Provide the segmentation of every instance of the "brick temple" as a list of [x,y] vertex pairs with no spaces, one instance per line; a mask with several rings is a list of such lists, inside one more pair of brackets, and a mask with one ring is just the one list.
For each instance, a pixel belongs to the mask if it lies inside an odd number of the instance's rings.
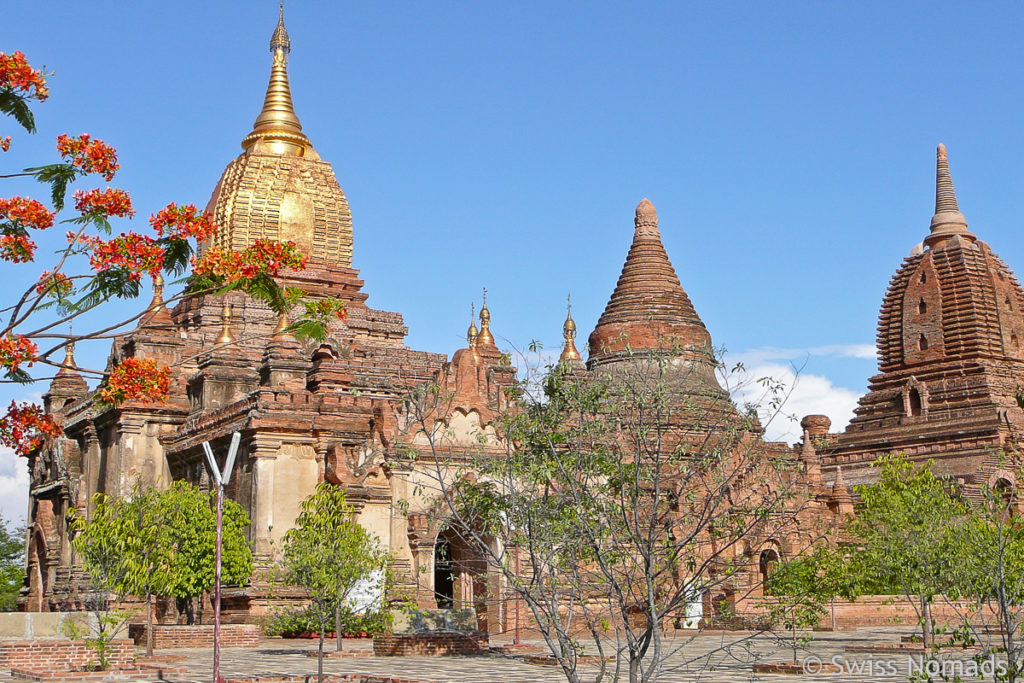
[[[329,163],[320,158],[293,108],[287,72],[290,41],[281,18],[273,34],[271,76],[261,112],[214,189],[208,207],[220,227],[211,243],[241,250],[259,239],[292,240],[309,258],[309,266],[282,279],[316,297],[340,297],[347,305],[348,319],[332,321],[323,343],[302,342],[287,332],[288,319],[241,293],[191,298],[167,307],[159,285],[136,329],[113,342],[110,363],[130,357],[154,358],[175,368],[171,400],[161,404],[127,404],[100,412],[70,354],[44,397],[46,410],[62,425],[65,434],[28,458],[31,475],[27,589],[21,603],[25,610],[74,609],[79,602],[82,576],[71,552],[66,519],[73,508],[88,514],[93,494],[123,495],[136,483],[163,488],[178,479],[211,486],[200,444],[209,441],[221,453],[234,431],[242,433],[242,444],[227,495],[242,504],[251,519],[248,534],[259,562],[270,562],[305,499],[322,480],[344,487],[362,522],[393,553],[399,582],[421,606],[476,605],[481,629],[493,631],[506,627],[502,605],[485,599],[501,590],[499,578],[441,527],[428,496],[416,492],[426,475],[416,454],[425,451],[423,436],[403,402],[416,387],[435,382],[453,398],[429,416],[446,430],[447,448],[477,452],[495,432],[491,424],[507,406],[506,389],[515,383],[516,369],[496,345],[486,301],[467,332],[467,345],[451,355],[408,348],[402,314],[369,308],[353,252],[353,224],[348,202]],[[900,264],[882,303],[878,332],[879,370],[845,432],[832,433],[826,416],[805,416],[803,441],[794,446],[764,442],[757,429],[743,437],[767,453],[793,460],[803,493],[801,514],[823,528],[837,526],[854,508],[850,485],[871,480],[873,459],[898,450],[918,460],[930,458],[966,484],[1016,482],[998,457],[1017,440],[1024,418],[1016,399],[1024,380],[1024,292],[1005,264],[971,232],[958,207],[944,147],[938,149],[936,211],[924,241]],[[675,391],[702,406],[710,424],[735,419],[738,410],[716,376],[709,332],[683,288],[662,243],[655,207],[646,198],[636,207],[632,243],[614,291],[589,339],[586,362],[576,347],[576,322],[567,315],[561,361],[583,377],[672,342],[679,363],[691,369]],[[271,600],[269,588],[255,584],[226,592],[228,614],[239,621],[263,612]],[[786,538],[752,539],[751,572],[799,550],[805,538],[797,531]],[[458,563],[458,577],[444,585],[438,562]]]

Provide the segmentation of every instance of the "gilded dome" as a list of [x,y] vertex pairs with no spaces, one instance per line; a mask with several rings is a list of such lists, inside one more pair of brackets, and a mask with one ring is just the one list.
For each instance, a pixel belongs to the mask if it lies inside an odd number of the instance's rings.
[[294,242],[310,261],[348,268],[352,265],[352,219],[347,200],[329,163],[322,161],[305,134],[294,111],[287,73],[287,55],[291,45],[281,14],[271,41],[273,59],[270,80],[262,109],[251,132],[242,140],[243,153],[228,165],[217,185],[207,206],[219,228],[208,244],[237,251],[242,250],[259,240]]

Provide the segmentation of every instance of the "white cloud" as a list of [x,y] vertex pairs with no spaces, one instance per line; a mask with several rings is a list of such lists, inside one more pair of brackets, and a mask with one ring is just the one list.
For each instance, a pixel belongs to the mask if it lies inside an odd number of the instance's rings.
[[876,359],[876,347],[872,344],[835,344],[799,349],[772,347],[761,347],[738,353],[727,353],[730,363],[742,362],[744,365],[751,366],[773,361],[787,361],[799,364],[812,356],[840,358]]
[[29,479],[27,465],[25,460],[15,455],[13,451],[5,448],[0,450],[0,513],[6,521],[23,522],[26,515],[29,487]]
[[[801,349],[789,349],[770,347],[759,348],[727,356],[726,362],[730,370],[740,362],[743,368],[722,380],[738,404],[750,403],[758,406],[768,439],[793,442],[801,437],[800,419],[809,414],[825,414],[833,421],[830,431],[842,431],[852,417],[860,395],[857,391],[835,384],[826,376],[801,371],[813,355],[839,358],[875,359],[875,346],[865,344],[838,344]],[[758,382],[764,378],[771,378],[769,383]]]

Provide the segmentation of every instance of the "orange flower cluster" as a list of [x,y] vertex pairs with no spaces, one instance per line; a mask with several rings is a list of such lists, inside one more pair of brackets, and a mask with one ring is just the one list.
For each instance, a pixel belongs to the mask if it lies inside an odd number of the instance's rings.
[[134,216],[136,212],[133,208],[129,194],[124,190],[108,188],[106,190],[94,189],[87,192],[79,190],[74,193],[75,205],[76,209],[84,215],[93,213],[108,217],[129,217]]
[[4,152],[9,151],[11,144],[11,139],[10,135],[0,139],[0,149]]
[[102,272],[116,268],[124,268],[130,270],[129,277],[135,281],[139,280],[142,272],[148,272],[154,276],[158,274],[163,265],[165,254],[164,249],[150,237],[134,233],[126,233],[107,241],[97,238],[84,236],[79,240],[91,246],[90,264],[95,272]]
[[38,294],[45,294],[49,293],[58,296],[66,295],[73,289],[72,280],[63,273],[59,272],[52,273],[48,270],[44,270],[40,277],[35,289]]
[[63,158],[86,173],[98,173],[108,181],[112,180],[120,166],[117,162],[117,154],[115,149],[98,139],[92,140],[89,134],[84,133],[73,138],[63,134],[57,137],[57,149]]
[[321,319],[325,319],[334,316],[342,320],[347,319],[347,311],[343,300],[332,297],[311,302],[305,302],[306,312],[310,317]]
[[22,363],[26,363],[30,368],[38,359],[38,346],[29,339],[23,336],[10,335],[0,338],[0,367],[6,368],[10,372],[17,371]]
[[227,283],[255,277],[262,274],[277,276],[281,270],[288,268],[299,269],[304,268],[307,260],[298,250],[294,242],[283,243],[270,241],[258,240],[242,252],[234,252],[227,249],[216,247],[209,249],[199,258],[193,260],[194,273],[223,278]]
[[45,78],[41,70],[33,69],[28,63],[24,54],[18,50],[9,56],[0,52],[0,88],[10,89],[19,92],[25,97],[42,101],[48,98],[48,91]]
[[15,222],[17,227],[41,230],[51,227],[54,223],[54,213],[50,212],[41,202],[33,199],[16,196],[9,199],[0,199],[0,221],[5,220]]
[[113,367],[105,382],[99,389],[96,395],[97,402],[105,405],[114,406],[130,400],[145,403],[165,401],[170,391],[171,383],[171,372],[169,367],[160,367],[154,359],[142,359],[130,357]]
[[12,401],[5,416],[0,419],[0,444],[10,448],[19,456],[26,457],[42,445],[46,437],[59,437],[62,433],[61,428],[53,421],[52,417],[44,413],[42,407],[29,403],[18,404]]
[[34,252],[37,245],[25,235],[21,234],[8,234],[4,235],[0,235],[0,260],[9,261],[13,263],[22,263],[32,261],[34,257]]
[[198,241],[205,240],[215,232],[216,226],[212,220],[212,216],[207,212],[199,213],[196,207],[192,204],[179,207],[175,203],[171,203],[149,218],[150,224],[159,236],[178,239],[194,238]]

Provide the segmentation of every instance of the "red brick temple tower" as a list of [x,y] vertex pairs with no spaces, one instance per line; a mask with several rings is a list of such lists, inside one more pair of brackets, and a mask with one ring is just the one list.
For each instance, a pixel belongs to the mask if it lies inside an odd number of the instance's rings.
[[969,484],[1005,477],[1014,485],[1012,474],[1000,471],[1001,453],[1024,433],[1024,415],[1016,400],[1024,385],[1024,293],[1017,278],[989,246],[968,229],[967,221],[960,211],[950,174],[945,145],[937,149],[936,200],[929,233],[904,261],[891,280],[880,310],[877,340],[879,373],[870,379],[869,393],[860,399],[853,421],[821,458],[828,478],[833,478],[839,465],[850,485],[872,480],[871,462],[881,455],[898,451],[917,461],[935,459],[939,470]]

